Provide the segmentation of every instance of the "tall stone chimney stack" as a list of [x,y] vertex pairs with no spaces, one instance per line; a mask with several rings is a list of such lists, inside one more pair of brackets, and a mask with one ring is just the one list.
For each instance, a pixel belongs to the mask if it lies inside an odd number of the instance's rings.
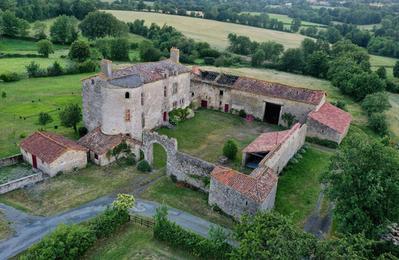
[[112,78],[112,61],[104,59],[101,62],[101,72],[108,78]]
[[179,63],[179,60],[180,52],[178,48],[172,47],[170,50],[170,60],[176,63]]

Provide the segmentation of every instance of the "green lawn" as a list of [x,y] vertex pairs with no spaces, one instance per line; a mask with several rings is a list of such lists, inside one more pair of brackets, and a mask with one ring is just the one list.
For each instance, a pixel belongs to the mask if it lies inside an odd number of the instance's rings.
[[8,182],[14,180],[33,174],[32,167],[26,163],[23,163],[19,164],[3,167],[0,168],[0,185]]
[[237,142],[239,150],[238,157],[236,161],[239,165],[241,161],[241,156],[240,151],[262,133],[278,129],[278,127],[261,122],[248,122],[238,116],[213,110],[197,110],[194,118],[181,122],[177,127],[170,129],[163,128],[157,131],[160,133],[177,139],[179,150],[201,158],[210,162],[216,162],[222,154],[222,149],[225,142],[229,139],[233,139]]
[[144,259],[195,259],[194,257],[182,251],[170,247],[165,244],[154,239],[152,229],[148,229],[133,223],[129,223],[116,232],[109,238],[98,241],[88,252],[83,258],[86,259],[100,260],[104,259],[135,259],[139,260]]
[[[0,92],[6,92],[6,98],[1,98],[0,107],[0,158],[17,153],[19,150],[17,145],[21,141],[21,137],[26,136],[39,129],[43,129],[59,133],[71,138],[77,137],[71,128],[63,128],[60,123],[57,110],[70,103],[75,103],[81,105],[82,100],[81,95],[81,79],[90,74],[80,74],[67,76],[27,79],[11,83],[0,83]],[[46,126],[42,126],[38,124],[38,116],[40,112],[49,112],[54,121]],[[59,128],[55,129],[56,125]]]
[[6,194],[0,195],[0,202],[4,203],[34,214],[48,216],[73,208],[102,196],[114,193],[125,192],[130,192],[137,187],[144,185],[148,179],[158,176],[157,174],[151,175],[138,173],[134,166],[128,166],[122,163],[105,167],[101,167],[90,164],[86,168],[74,173],[62,174],[44,181],[31,187],[13,191]]
[[387,57],[380,56],[374,55],[370,55],[370,61],[372,68],[372,70],[376,70],[380,67],[382,66],[386,68],[388,78],[389,78],[399,83],[399,81],[398,79],[394,79],[393,74],[393,68],[398,59]]
[[[282,22],[286,25],[287,25],[287,28],[289,28],[293,19],[291,18],[287,15],[270,13],[267,13],[268,16],[272,19],[276,19]],[[326,27],[326,25],[304,21],[301,21],[301,25],[304,26],[311,26],[322,27]],[[262,13],[260,12],[241,12],[243,13],[255,15],[259,15]]]
[[220,225],[231,228],[234,222],[229,218],[220,214],[212,209],[208,204],[208,198],[207,194],[192,190],[188,188],[177,185],[171,181],[170,177],[164,176],[158,180],[140,196],[145,199],[167,204],[171,207],[186,211],[192,214],[203,218]]
[[11,233],[12,231],[10,227],[9,222],[6,220],[4,215],[0,211],[0,242],[3,239],[7,238]]
[[292,164],[285,169],[279,179],[276,200],[275,209],[283,215],[292,216],[293,222],[300,226],[303,226],[304,222],[315,207],[321,187],[319,180],[321,173],[327,170],[329,165],[332,154],[328,152],[322,151],[315,148],[308,148],[306,152],[297,164]]

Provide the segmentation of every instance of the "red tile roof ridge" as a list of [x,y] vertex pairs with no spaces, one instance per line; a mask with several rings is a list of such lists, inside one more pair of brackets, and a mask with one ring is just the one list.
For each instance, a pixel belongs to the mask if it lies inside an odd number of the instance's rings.
[[350,124],[352,120],[351,114],[335,106],[328,102],[326,102],[317,110],[309,113],[308,118],[316,121],[342,134],[346,131]]
[[65,149],[69,149],[70,148],[60,142],[54,139],[47,135],[43,132],[39,131],[37,131],[38,134],[44,137],[57,144],[65,148]]

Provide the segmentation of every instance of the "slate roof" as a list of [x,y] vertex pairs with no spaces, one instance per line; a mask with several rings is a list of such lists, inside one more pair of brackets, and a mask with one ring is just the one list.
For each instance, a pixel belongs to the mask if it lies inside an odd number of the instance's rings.
[[35,132],[20,143],[20,147],[27,152],[36,156],[43,161],[49,164],[53,162],[57,159],[63,154],[69,150],[83,151],[87,152],[86,148],[73,141],[62,136],[54,133],[44,132]]
[[349,127],[352,119],[349,113],[342,110],[327,102],[325,102],[317,111],[313,111],[309,114],[308,118],[312,119],[336,131],[341,134],[345,133]]
[[[241,91],[259,95],[285,99],[317,105],[320,103],[325,95],[325,92],[321,90],[314,90],[294,87],[283,84],[245,77],[226,74],[221,74],[217,72],[207,71],[202,71],[197,68],[193,72],[194,76],[193,80],[206,81],[212,84],[227,87]],[[208,76],[212,74],[212,77]]]
[[216,166],[212,172],[211,171],[211,176],[220,183],[229,187],[235,190],[240,193],[244,196],[255,201],[256,202],[260,203],[264,201],[272,190],[278,180],[277,175],[269,168],[263,168],[263,172],[255,177],[250,175],[246,175],[232,169],[220,166]]
[[300,128],[300,124],[298,123],[288,130],[272,132],[264,133],[259,136],[245,148],[244,148],[243,152],[247,153],[268,152],[274,150],[279,145],[285,141],[296,129]]
[[157,81],[165,78],[165,75],[170,75],[186,73],[190,72],[190,69],[183,65],[172,61],[170,59],[166,59],[161,61],[135,64],[134,65],[117,70],[113,71],[112,78],[108,79],[111,84],[116,86],[125,87],[129,87],[133,88],[148,83]]

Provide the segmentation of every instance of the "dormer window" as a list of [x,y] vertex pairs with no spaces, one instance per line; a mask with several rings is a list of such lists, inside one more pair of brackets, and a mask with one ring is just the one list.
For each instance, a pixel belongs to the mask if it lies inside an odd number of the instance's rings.
[[130,97],[130,93],[129,92],[125,92],[125,99],[129,99]]

